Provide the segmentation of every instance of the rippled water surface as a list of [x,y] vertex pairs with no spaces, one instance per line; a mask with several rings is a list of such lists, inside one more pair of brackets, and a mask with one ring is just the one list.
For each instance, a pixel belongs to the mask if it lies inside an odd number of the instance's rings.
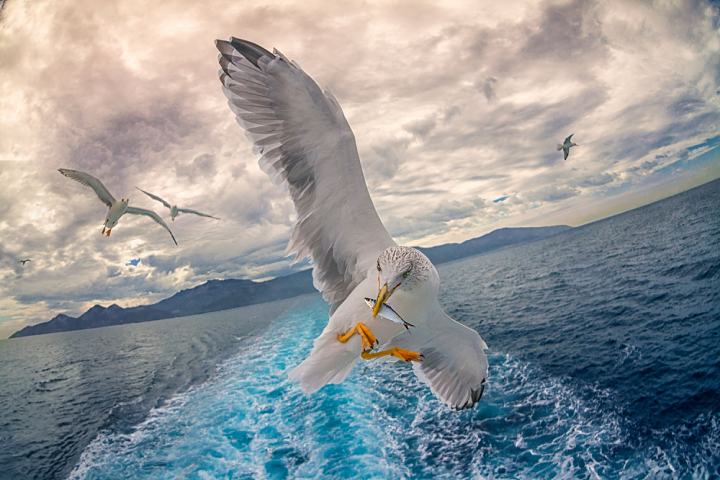
[[[10,420],[2,419],[2,455],[40,479],[57,475],[91,479],[134,478],[528,478],[717,478],[720,474],[720,184],[719,180],[672,198],[544,240],[441,266],[442,303],[450,315],[479,331],[489,345],[490,377],[482,402],[471,411],[455,413],[439,403],[405,364],[360,363],[344,384],[327,387],[309,398],[287,379],[287,372],[302,360],[326,322],[327,308],[318,296],[305,297],[288,306],[271,327],[243,340],[227,342],[233,322],[177,319],[123,327],[122,360],[113,365],[109,329],[45,336],[0,343],[0,358],[5,376],[7,351],[15,347],[15,368],[33,368],[34,374],[12,382],[2,391],[2,413],[14,407]],[[161,351],[193,352],[202,337],[208,351],[176,362],[148,347],[141,356],[131,350],[142,343],[133,329],[144,329],[146,338],[172,335]],[[87,345],[87,354],[67,357],[59,368],[56,352],[78,343]],[[93,419],[84,419],[91,398],[107,407]],[[6,434],[13,421],[31,423],[26,435]],[[162,375],[163,395],[152,396],[153,375]],[[19,460],[14,445],[24,445],[33,462]],[[51,409],[43,395],[59,398]],[[73,397],[73,386],[80,386],[84,396]],[[63,444],[66,436],[78,446]]]

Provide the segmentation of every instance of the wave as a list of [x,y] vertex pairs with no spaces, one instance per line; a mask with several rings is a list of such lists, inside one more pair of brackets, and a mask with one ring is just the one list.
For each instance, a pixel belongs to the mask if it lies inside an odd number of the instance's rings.
[[[324,327],[326,307],[320,301],[311,308],[278,319],[264,335],[242,343],[240,353],[219,365],[214,375],[206,382],[172,398],[163,406],[153,409],[145,421],[125,433],[105,431],[85,450],[70,479],[207,477],[214,478],[520,478],[681,478],[687,475],[717,472],[718,440],[718,416],[698,418],[674,443],[661,433],[657,442],[635,442],[633,426],[618,410],[608,410],[614,392],[594,385],[552,376],[539,367],[506,353],[490,352],[491,378],[482,401],[474,410],[457,413],[440,404],[405,364],[368,362],[358,367],[344,384],[326,387],[313,396],[305,396],[287,377],[288,370],[303,359],[313,338]],[[700,435],[700,450],[687,449],[681,438]],[[636,347],[626,346],[623,360],[638,355]]]

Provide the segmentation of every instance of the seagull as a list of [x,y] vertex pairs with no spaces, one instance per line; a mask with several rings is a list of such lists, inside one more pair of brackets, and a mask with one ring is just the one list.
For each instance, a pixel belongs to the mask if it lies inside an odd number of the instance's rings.
[[155,200],[161,202],[165,206],[170,209],[171,220],[174,221],[174,218],[180,214],[178,213],[187,213],[194,214],[200,216],[221,220],[219,218],[196,211],[195,210],[178,208],[177,205],[171,205],[166,201],[159,197],[136,187],[139,190]]
[[29,259],[25,259],[27,260],[19,260],[18,263],[22,263],[23,265],[24,266],[26,262],[32,261]]
[[559,144],[557,145],[557,149],[558,151],[563,150],[564,152],[564,160],[567,160],[569,153],[569,149],[574,146],[580,146],[570,141],[572,140],[571,139],[574,134],[572,134],[565,139],[563,144]]
[[[288,191],[297,211],[297,219],[286,250],[298,261],[308,256],[312,258],[314,285],[330,305],[328,325],[314,342],[310,355],[288,374],[308,395],[327,385],[343,382],[360,359],[371,360],[382,357],[411,363],[415,373],[441,401],[456,410],[472,408],[481,398],[488,373],[487,346],[477,332],[453,320],[443,311],[439,302],[440,277],[430,260],[417,249],[397,245],[388,233],[374,208],[363,174],[354,135],[337,100],[327,89],[323,92],[295,61],[290,61],[277,50],[272,53],[249,41],[232,38],[228,41],[217,40],[220,81],[229,106],[260,158],[258,163],[275,184]],[[392,297],[392,311],[405,321],[394,321],[378,314]]]
[[109,207],[109,211],[106,218],[101,234],[105,233],[107,227],[107,236],[110,236],[111,230],[125,213],[139,215],[144,215],[149,217],[166,229],[170,234],[176,245],[178,245],[172,233],[166,224],[156,212],[140,208],[128,207],[129,199],[123,199],[119,202],[113,197],[100,180],[84,172],[62,168],[57,170],[65,176],[93,189],[101,201]]

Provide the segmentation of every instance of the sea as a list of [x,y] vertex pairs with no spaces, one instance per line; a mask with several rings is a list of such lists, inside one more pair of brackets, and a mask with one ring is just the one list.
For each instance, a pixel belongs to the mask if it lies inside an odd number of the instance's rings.
[[441,302],[449,315],[480,333],[489,347],[490,376],[481,402],[473,409],[455,413],[437,400],[404,363],[361,362],[344,383],[326,387],[308,397],[286,375],[310,352],[312,341],[326,325],[328,308],[318,294],[192,317],[0,341],[0,478],[22,479],[582,479],[720,479],[720,179],[682,194],[544,239],[439,266],[442,283]]

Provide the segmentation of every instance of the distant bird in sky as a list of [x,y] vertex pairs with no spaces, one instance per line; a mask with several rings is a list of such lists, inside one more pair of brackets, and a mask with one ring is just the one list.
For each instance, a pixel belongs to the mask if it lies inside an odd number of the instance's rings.
[[[471,408],[481,399],[488,372],[485,343],[477,332],[455,321],[443,311],[439,301],[440,279],[437,271],[428,258],[417,249],[397,245],[384,227],[374,207],[364,178],[354,135],[336,98],[327,90],[323,91],[297,64],[276,51],[272,53],[253,43],[234,38],[229,41],[216,40],[221,68],[219,74],[229,106],[260,158],[260,165],[273,181],[288,190],[297,212],[297,220],[287,248],[298,260],[310,256],[313,260],[313,282],[331,305],[327,327],[315,341],[307,358],[289,373],[290,378],[300,383],[303,392],[312,393],[329,384],[344,382],[360,358],[366,360],[391,356],[412,364],[415,373],[437,397],[456,410]],[[392,310],[386,307],[392,295]]]
[[65,176],[93,189],[101,201],[109,207],[109,211],[106,218],[101,234],[105,232],[107,227],[107,236],[110,236],[111,230],[125,213],[137,215],[144,215],[149,217],[166,229],[170,234],[176,245],[178,245],[170,229],[156,212],[149,210],[138,208],[128,206],[129,199],[123,199],[119,202],[113,197],[100,180],[86,173],[74,170],[60,168],[58,171]]
[[569,149],[574,146],[579,146],[575,143],[571,142],[571,139],[574,134],[572,134],[566,138],[563,144],[559,144],[557,145],[557,149],[558,151],[563,150],[564,154],[564,160],[567,160],[569,153]]
[[22,263],[23,265],[24,266],[26,262],[32,261],[29,259],[25,259],[27,260],[19,260],[18,264],[19,263]]
[[219,218],[196,211],[195,210],[178,208],[177,205],[171,205],[163,199],[157,196],[136,187],[139,190],[155,200],[161,202],[165,206],[170,209],[171,220],[174,221],[174,218],[180,214],[178,213],[187,213],[220,220]]

